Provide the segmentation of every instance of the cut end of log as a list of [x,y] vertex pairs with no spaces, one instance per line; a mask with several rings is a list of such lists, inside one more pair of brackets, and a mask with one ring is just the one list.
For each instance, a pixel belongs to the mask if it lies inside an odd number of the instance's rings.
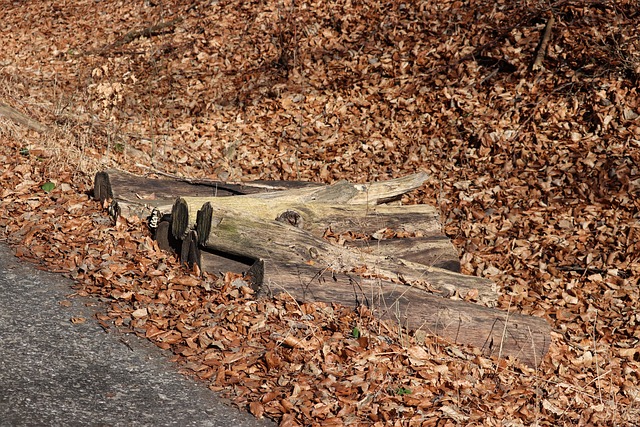
[[113,193],[108,172],[97,172],[94,179],[94,187],[93,196],[94,200],[98,200],[102,202],[106,200],[113,199]]
[[177,239],[183,240],[187,233],[188,229],[189,217],[188,206],[186,202],[183,198],[177,198],[172,208],[172,221],[171,228],[173,237]]
[[206,202],[197,213],[196,225],[196,229],[198,236],[198,244],[203,246],[211,230],[211,224],[213,212],[212,206],[210,202]]

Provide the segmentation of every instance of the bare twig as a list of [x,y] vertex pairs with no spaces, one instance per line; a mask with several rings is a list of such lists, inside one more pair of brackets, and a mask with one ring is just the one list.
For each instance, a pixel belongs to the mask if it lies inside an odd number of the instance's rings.
[[147,27],[141,30],[130,31],[112,44],[92,53],[100,53],[101,54],[107,51],[127,44],[140,37],[150,37],[162,34],[169,28],[173,27],[183,21],[182,16],[169,21],[163,22],[159,24]]
[[537,49],[537,53],[534,61],[531,67],[532,71],[536,71],[542,68],[542,62],[546,54],[547,48],[551,33],[551,31],[555,21],[555,17],[552,13],[548,20],[543,33],[539,44]]

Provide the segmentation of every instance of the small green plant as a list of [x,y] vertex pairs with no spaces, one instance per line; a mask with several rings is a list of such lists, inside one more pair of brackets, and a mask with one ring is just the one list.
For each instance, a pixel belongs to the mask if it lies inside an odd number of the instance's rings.
[[356,327],[355,326],[352,330],[352,333],[353,337],[357,339],[360,338],[361,334],[360,330]]
[[41,186],[42,190],[46,192],[47,193],[51,192],[55,187],[55,185],[54,183],[49,181],[50,182],[47,182]]
[[402,387],[398,387],[395,391],[395,394],[399,396],[409,395],[413,393],[412,392],[410,389],[400,386]]
[[125,148],[124,144],[122,143],[115,143],[114,146],[114,150],[118,153],[123,153]]

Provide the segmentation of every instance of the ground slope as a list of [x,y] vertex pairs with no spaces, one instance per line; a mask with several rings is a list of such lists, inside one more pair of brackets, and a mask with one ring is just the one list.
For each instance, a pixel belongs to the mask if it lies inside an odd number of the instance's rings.
[[[43,135],[3,120],[1,225],[21,255],[74,275],[86,291],[115,300],[107,317],[172,349],[190,370],[236,397],[238,403],[287,423],[365,423],[434,424],[441,417],[451,424],[521,425],[634,424],[638,403],[638,284],[640,160],[640,45],[637,2],[631,0],[578,2],[453,1],[391,2],[369,1],[303,2],[189,1],[165,2],[2,2],[0,17],[6,29],[0,59],[0,100],[50,127]],[[535,372],[513,362],[497,364],[458,347],[390,332],[363,313],[316,305],[297,307],[285,299],[257,304],[218,281],[203,286],[155,249],[139,222],[108,227],[88,221],[87,210],[99,209],[83,195],[95,170],[114,166],[140,173],[155,172],[226,179],[378,180],[424,170],[433,176],[426,186],[406,199],[407,203],[433,203],[441,209],[447,233],[459,248],[466,273],[493,278],[502,289],[501,307],[545,317],[555,328],[550,353]],[[542,70],[531,70],[540,38],[551,14],[555,19]],[[279,345],[290,333],[307,342],[298,348]],[[369,334],[365,344],[349,335],[355,325]],[[39,187],[50,179],[59,185],[48,195]]]

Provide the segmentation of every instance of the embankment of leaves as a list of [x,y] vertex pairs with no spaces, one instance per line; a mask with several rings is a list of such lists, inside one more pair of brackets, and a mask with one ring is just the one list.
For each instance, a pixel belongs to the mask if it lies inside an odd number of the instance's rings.
[[[634,425],[640,404],[638,334],[640,146],[640,44],[635,1],[599,2],[426,1],[422,2],[267,2],[226,0],[137,3],[79,1],[64,8],[51,1],[13,3],[0,11],[8,36],[2,38],[0,93],[5,100],[59,131],[50,141],[3,124],[1,225],[22,256],[77,277],[84,292],[100,294],[111,306],[104,318],[171,348],[192,371],[251,407],[252,412],[279,418],[283,424],[434,424],[442,417],[448,424],[579,425]],[[114,166],[136,172],[157,168],[170,173],[226,179],[304,179],[328,182],[341,179],[364,182],[426,170],[433,178],[405,203],[432,203],[441,209],[446,231],[459,248],[466,272],[495,279],[502,291],[501,307],[545,317],[554,327],[552,347],[538,371],[529,371],[510,362],[498,365],[463,349],[426,339],[426,343],[370,320],[367,313],[314,305],[298,307],[285,299],[256,303],[231,277],[199,281],[154,247],[139,222],[110,225],[100,209],[84,195],[96,168]],[[557,17],[542,72],[528,69],[549,14]],[[160,34],[119,43],[128,33],[177,18],[183,19]],[[44,195],[40,186],[51,179],[58,184],[53,192]],[[351,331],[356,325],[367,340],[356,340]],[[34,156],[20,155],[26,146]]]

